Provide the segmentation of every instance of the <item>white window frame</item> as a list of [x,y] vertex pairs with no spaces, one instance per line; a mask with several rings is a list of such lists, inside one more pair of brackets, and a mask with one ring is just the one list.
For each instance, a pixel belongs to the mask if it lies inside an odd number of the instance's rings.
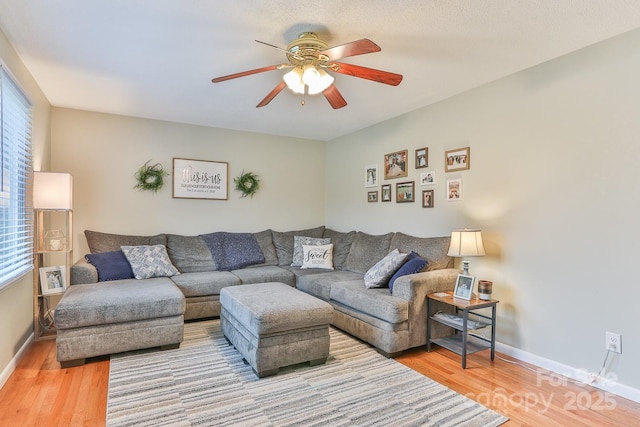
[[9,287],[33,269],[33,213],[31,196],[32,164],[32,103],[4,64],[0,60],[0,166],[2,170],[0,174],[0,292]]

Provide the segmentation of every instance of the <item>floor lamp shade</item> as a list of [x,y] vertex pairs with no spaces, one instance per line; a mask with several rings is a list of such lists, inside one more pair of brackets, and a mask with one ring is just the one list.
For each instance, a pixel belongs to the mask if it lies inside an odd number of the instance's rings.
[[34,172],[33,183],[33,208],[40,210],[73,210],[73,178],[71,174],[67,173]]

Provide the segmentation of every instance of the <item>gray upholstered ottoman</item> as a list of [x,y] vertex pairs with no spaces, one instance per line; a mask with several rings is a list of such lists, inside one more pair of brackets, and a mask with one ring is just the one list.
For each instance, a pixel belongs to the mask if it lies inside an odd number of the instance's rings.
[[64,368],[85,363],[85,358],[153,347],[176,348],[183,341],[185,301],[184,295],[169,278],[162,277],[139,280],[131,279],[70,286],[55,309],[54,318],[57,330],[56,344],[58,360]]
[[220,294],[221,310],[221,327],[225,336],[251,366],[258,377],[277,374],[279,368],[309,361],[311,366],[325,363],[329,353],[329,325],[332,319],[333,309],[328,303],[297,290],[285,284],[276,282],[234,286],[223,288]]

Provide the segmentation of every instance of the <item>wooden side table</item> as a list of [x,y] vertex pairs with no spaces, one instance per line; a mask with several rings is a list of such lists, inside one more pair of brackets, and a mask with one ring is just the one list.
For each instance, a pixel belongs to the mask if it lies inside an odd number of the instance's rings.
[[[460,355],[462,359],[462,368],[466,369],[466,355],[490,348],[492,362],[495,357],[495,342],[496,308],[497,300],[481,300],[475,296],[469,301],[453,297],[452,292],[436,293],[427,295],[427,351],[431,350],[432,342]],[[433,321],[454,328],[454,333],[449,336],[431,339],[431,330]],[[432,313],[432,301],[437,301],[455,307],[455,315],[448,314]],[[491,339],[468,332],[470,330],[481,329],[491,327]],[[491,308],[491,316],[476,312],[478,309]],[[468,318],[471,313],[473,318]]]

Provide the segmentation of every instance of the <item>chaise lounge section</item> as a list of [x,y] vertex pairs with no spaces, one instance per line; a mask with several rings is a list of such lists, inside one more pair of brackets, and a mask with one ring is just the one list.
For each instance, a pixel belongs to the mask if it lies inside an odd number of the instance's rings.
[[178,347],[183,340],[185,300],[184,296],[168,277],[140,280],[132,279],[71,286],[67,291],[55,311],[57,358],[63,368],[84,364],[86,358],[102,355],[153,347],[170,348]]

